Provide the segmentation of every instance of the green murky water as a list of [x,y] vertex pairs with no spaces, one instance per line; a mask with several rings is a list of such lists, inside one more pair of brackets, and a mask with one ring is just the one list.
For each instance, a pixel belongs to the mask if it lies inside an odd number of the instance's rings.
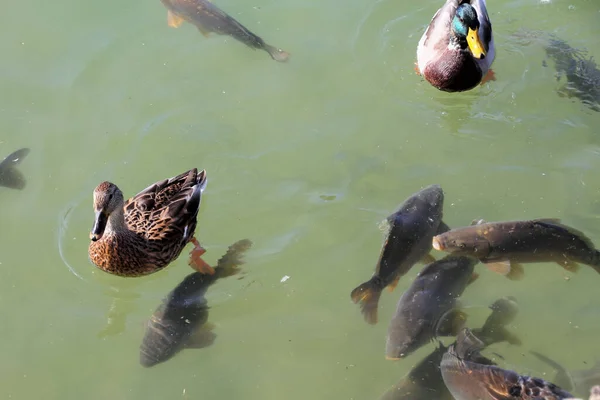
[[[267,41],[292,53],[290,64],[275,63],[264,52],[252,51],[229,38],[204,39],[190,24],[174,31],[166,25],[166,11],[158,0],[85,2],[71,0],[11,2],[0,15],[2,59],[0,70],[0,156],[24,146],[33,149],[21,167],[29,182],[22,192],[0,188],[0,355],[0,399],[376,399],[434,347],[425,347],[402,363],[384,360],[385,332],[395,304],[421,266],[415,267],[392,294],[385,292],[380,303],[380,324],[368,327],[349,297],[350,290],[371,275],[383,237],[377,225],[407,196],[426,184],[439,183],[446,190],[445,221],[452,226],[463,225],[478,217],[490,220],[555,217],[582,230],[600,245],[600,115],[575,100],[557,96],[553,66],[543,67],[543,47],[511,36],[521,28],[551,32],[600,58],[600,7],[596,1],[489,1],[497,49],[494,69],[498,80],[468,93],[451,95],[435,90],[413,73],[416,44],[441,1],[409,2],[385,0],[216,2]],[[206,168],[210,179],[199,217],[198,236],[208,250],[206,259],[213,263],[233,241],[249,237],[255,245],[246,258],[244,279],[229,278],[214,284],[208,295],[217,340],[209,349],[184,351],[164,364],[145,370],[137,361],[145,322],[163,298],[190,270],[183,256],[164,271],[145,278],[121,279],[96,270],[87,259],[88,234],[92,224],[92,190],[101,180],[112,180],[129,196],[157,180],[173,176],[192,167]],[[530,348],[543,352],[575,370],[591,365],[600,329],[599,275],[587,266],[566,280],[567,273],[553,264],[526,265],[526,279],[513,283],[479,266],[480,280],[466,290],[462,303],[471,307],[473,327],[487,317],[486,307],[501,296],[514,295],[522,310],[511,328],[521,336],[524,346],[496,345],[510,367],[551,378],[551,370],[526,354]]]

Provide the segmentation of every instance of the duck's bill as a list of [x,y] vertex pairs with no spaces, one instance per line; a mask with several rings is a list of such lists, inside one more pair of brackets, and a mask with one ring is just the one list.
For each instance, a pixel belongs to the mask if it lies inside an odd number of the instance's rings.
[[478,59],[482,59],[486,57],[486,52],[485,48],[481,42],[478,33],[478,29],[473,30],[469,28],[467,36],[467,42],[470,50],[474,57]]
[[101,239],[105,230],[108,220],[108,215],[102,211],[97,211],[95,214],[95,219],[93,227],[90,233],[90,240],[95,241]]

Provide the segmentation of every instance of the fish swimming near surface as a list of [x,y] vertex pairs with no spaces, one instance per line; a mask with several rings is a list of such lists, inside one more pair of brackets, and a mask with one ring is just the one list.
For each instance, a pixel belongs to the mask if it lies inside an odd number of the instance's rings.
[[544,47],[547,56],[552,59],[555,65],[557,81],[565,77],[567,82],[559,89],[558,93],[565,96],[578,98],[582,103],[592,110],[600,112],[600,70],[592,57],[588,57],[587,52],[571,47],[568,43],[552,34]]
[[518,374],[513,371],[503,369],[479,353],[485,344],[477,338],[469,329],[465,328],[460,333],[455,344],[451,345],[442,359],[441,366],[442,377],[448,389],[456,400],[561,400],[575,397],[556,385],[542,379]]
[[[379,400],[454,400],[443,380],[440,369],[441,359],[448,349],[440,343],[437,348],[420,362],[398,383],[385,392]],[[517,336],[506,329],[505,325],[511,322],[515,317],[519,307],[513,297],[506,297],[498,300],[491,305],[492,312],[482,327],[476,330],[480,332],[487,332],[485,346],[504,341],[514,344],[521,344]]]
[[582,396],[587,393],[588,390],[595,385],[600,384],[600,359],[596,360],[595,365],[588,369],[568,371],[561,365],[557,362],[538,352],[534,351],[529,352],[556,370],[554,382],[565,389]]
[[521,279],[523,275],[523,268],[520,263],[554,262],[569,271],[576,272],[581,264],[590,266],[600,273],[600,253],[595,248],[594,244],[581,232],[573,228],[560,223],[559,219],[537,219],[525,221],[492,222],[486,223],[481,221],[471,226],[452,229],[433,238],[433,248],[458,255],[469,255],[477,258],[491,269],[506,276],[511,279]]
[[221,35],[228,35],[241,42],[251,48],[265,50],[275,61],[284,62],[288,60],[290,54],[278,48],[265,43],[262,38],[253,33],[236,20],[208,0],[161,0],[168,11],[168,25],[175,28],[179,27],[185,21],[195,25],[200,32],[207,38],[212,32]]
[[240,266],[243,262],[241,258],[244,252],[248,250],[253,243],[245,238],[231,245],[225,255],[219,259],[213,275],[204,274],[197,272],[189,274],[166,298],[154,313],[148,323],[140,349],[140,364],[145,367],[151,367],[170,359],[185,347],[198,348],[206,347],[212,344],[216,336],[212,331],[212,326],[208,322],[209,307],[205,296],[208,288],[219,279],[237,274]]
[[0,162],[0,186],[20,190],[24,189],[26,185],[26,180],[22,173],[17,168],[17,167],[25,157],[29,154],[30,150],[29,148],[22,148],[8,155],[4,160]]
[[431,250],[431,240],[434,235],[449,230],[448,226],[442,222],[444,194],[442,188],[438,185],[431,185],[413,194],[401,204],[398,210],[387,218],[389,229],[381,250],[375,272],[370,280],[353,289],[351,293],[352,302],[361,304],[361,310],[365,320],[371,324],[376,324],[378,319],[377,311],[379,299],[384,288],[388,287],[391,292],[396,287],[398,280],[410,270],[414,264],[421,260],[427,262],[436,260],[429,254]]
[[466,314],[457,308],[457,298],[461,296],[467,285],[478,278],[473,269],[479,260],[471,257],[449,255],[442,259],[428,265],[419,273],[409,288],[403,294],[398,301],[397,308],[388,328],[386,343],[386,358],[392,360],[404,358],[422,346],[432,341],[438,336],[455,336],[463,327],[466,320]]

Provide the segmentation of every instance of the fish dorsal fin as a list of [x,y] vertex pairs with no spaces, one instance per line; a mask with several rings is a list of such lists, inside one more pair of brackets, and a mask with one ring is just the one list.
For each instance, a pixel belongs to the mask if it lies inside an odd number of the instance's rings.
[[587,245],[590,249],[595,249],[593,242],[581,231],[569,226],[562,224],[560,219],[556,218],[545,218],[543,219],[537,219],[533,220],[534,223],[542,225],[550,225],[555,228],[560,228],[572,235],[576,236]]
[[487,223],[484,219],[475,219],[471,222],[470,226],[481,225]]
[[480,339],[475,336],[469,328],[464,328],[457,336],[456,344],[454,346],[454,351],[459,359],[486,365],[495,365],[495,363],[479,353],[486,346]]
[[483,342],[475,336],[469,328],[464,328],[458,334],[456,343],[455,348],[456,353],[459,358],[468,360],[473,353],[478,353],[485,346]]

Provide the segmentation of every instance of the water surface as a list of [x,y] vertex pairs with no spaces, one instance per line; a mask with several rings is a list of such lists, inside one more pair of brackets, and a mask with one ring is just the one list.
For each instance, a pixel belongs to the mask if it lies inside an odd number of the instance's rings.
[[[522,28],[552,33],[600,58],[600,7],[595,1],[489,1],[497,49],[496,80],[465,94],[439,93],[413,72],[417,42],[441,2],[430,0],[416,3],[387,0],[215,2],[268,42],[293,53],[289,64],[279,63],[226,37],[206,39],[188,24],[174,30],[166,25],[166,11],[159,1],[36,1],[11,3],[0,16],[3,62],[0,68],[0,157],[24,146],[33,149],[21,167],[29,182],[22,192],[0,188],[0,309],[4,317],[0,329],[0,399],[97,399],[376,399],[434,347],[430,345],[400,363],[384,360],[385,332],[396,303],[421,266],[402,279],[394,293],[385,292],[380,303],[380,322],[375,327],[366,325],[348,293],[371,275],[383,238],[378,224],[411,193],[435,182],[446,190],[445,219],[450,226],[469,224],[474,217],[490,220],[554,217],[579,228],[599,246],[600,116],[574,99],[559,97],[552,63],[545,67],[543,46],[512,36]],[[129,196],[155,182],[194,167],[207,168],[209,181],[199,217],[198,237],[207,249],[206,260],[214,263],[234,241],[247,237],[253,241],[242,280],[227,278],[214,285],[208,295],[217,340],[211,348],[185,351],[151,370],[140,367],[138,359],[145,322],[166,294],[190,272],[185,255],[163,271],[145,278],[125,279],[99,272],[87,259],[88,234],[92,224],[91,191],[102,180],[112,180]],[[479,266],[480,280],[465,291],[462,302],[471,307],[473,327],[487,316],[485,308],[499,297],[513,294],[521,304],[521,313],[511,328],[521,336],[524,347],[494,346],[512,368],[543,375],[552,371],[525,352],[534,348],[576,370],[591,364],[600,332],[597,289],[600,278],[590,267],[570,275],[554,264],[526,265],[526,279],[513,283]]]

